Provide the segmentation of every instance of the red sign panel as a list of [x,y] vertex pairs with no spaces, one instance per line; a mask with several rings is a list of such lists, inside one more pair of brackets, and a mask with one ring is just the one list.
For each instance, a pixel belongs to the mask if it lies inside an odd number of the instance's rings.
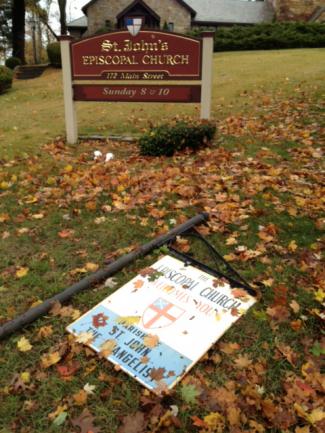
[[99,101],[114,102],[118,101],[125,102],[171,102],[196,103],[201,101],[201,86],[197,85],[192,86],[191,85],[178,85],[96,85],[74,85],[74,100],[79,101]]
[[150,80],[197,80],[201,78],[202,51],[201,40],[168,32],[146,30],[140,32],[137,36],[133,36],[127,31],[123,31],[105,34],[78,41],[71,44],[72,56],[72,73],[74,81],[87,79],[96,80]]

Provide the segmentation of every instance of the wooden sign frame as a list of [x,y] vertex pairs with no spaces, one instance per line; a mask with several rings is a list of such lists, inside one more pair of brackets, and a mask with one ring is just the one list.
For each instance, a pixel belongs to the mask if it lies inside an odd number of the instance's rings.
[[75,101],[129,102],[201,103],[201,119],[209,119],[211,114],[211,101],[213,70],[213,54],[214,32],[203,32],[200,39],[174,33],[157,30],[143,30],[135,37],[125,30],[95,36],[75,41],[69,36],[60,36],[67,143],[72,144],[78,143],[78,131]]

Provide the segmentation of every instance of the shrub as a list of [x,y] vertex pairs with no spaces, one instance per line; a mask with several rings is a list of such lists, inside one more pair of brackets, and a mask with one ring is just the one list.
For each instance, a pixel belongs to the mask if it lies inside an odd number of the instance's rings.
[[61,55],[60,44],[59,42],[55,42],[50,44],[47,46],[47,52],[50,64],[54,67],[61,68]]
[[15,67],[21,65],[22,62],[21,61],[18,57],[9,57],[6,61],[4,65],[13,70]]
[[183,121],[179,121],[172,125],[166,124],[153,128],[144,134],[142,136],[139,141],[140,152],[142,155],[153,156],[172,156],[176,150],[177,151],[187,148],[196,149],[205,144],[209,143],[213,138],[216,131],[216,127],[210,123],[198,123],[194,124]]
[[[215,34],[215,38],[214,51],[220,51],[258,50],[295,48],[314,48],[325,47],[325,25],[321,23],[278,22],[272,23],[265,23],[253,25],[239,25],[228,27],[218,27]],[[194,28],[189,35],[199,37],[204,28]]]
[[249,26],[235,26],[227,28],[218,28],[215,37],[215,51],[253,50],[263,50],[272,49],[325,47],[325,25],[318,23],[303,23],[291,22],[289,23],[280,23],[260,24]]
[[0,94],[5,92],[7,89],[11,88],[12,84],[13,77],[13,73],[8,67],[4,66],[0,66]]

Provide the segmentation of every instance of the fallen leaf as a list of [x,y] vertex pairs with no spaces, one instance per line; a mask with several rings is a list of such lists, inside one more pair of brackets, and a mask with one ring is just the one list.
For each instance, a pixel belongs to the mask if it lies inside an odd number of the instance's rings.
[[112,355],[113,352],[117,345],[117,341],[111,339],[106,341],[100,346],[100,354],[104,357],[106,358]]
[[24,277],[28,274],[29,270],[29,268],[27,267],[21,267],[17,269],[16,273],[16,277],[20,279]]
[[240,345],[237,343],[228,343],[220,342],[219,344],[220,350],[224,353],[228,354],[229,355],[233,354],[234,352],[240,349]]
[[24,352],[30,351],[32,348],[32,346],[29,341],[26,337],[21,337],[19,341],[17,342],[17,346],[19,350],[19,351]]
[[87,403],[88,397],[87,392],[84,390],[80,390],[80,391],[74,394],[73,393],[73,397],[74,403],[78,406],[83,406]]
[[159,342],[159,337],[155,335],[150,335],[150,334],[146,336],[145,336],[143,340],[143,344],[147,347],[149,348],[153,348],[157,346],[158,346]]
[[79,334],[78,335],[76,338],[76,342],[87,345],[91,344],[94,339],[94,336],[92,332],[83,332]]
[[77,417],[72,419],[71,422],[74,428],[75,427],[76,427],[80,429],[80,433],[100,433],[100,429],[94,426],[94,418],[88,409],[84,409],[82,413]]
[[123,419],[122,424],[118,430],[117,433],[142,433],[145,431],[147,424],[145,417],[143,413],[138,411],[134,414],[128,415]]
[[41,358],[41,366],[46,369],[54,365],[60,361],[61,357],[58,351],[55,352],[46,354],[44,354]]
[[247,368],[252,365],[252,360],[248,358],[247,354],[242,356],[240,356],[236,359],[235,360],[235,364],[236,368],[243,369]]
[[89,395],[93,395],[94,393],[95,388],[96,390],[96,386],[94,385],[90,385],[88,382],[83,388],[83,390]]

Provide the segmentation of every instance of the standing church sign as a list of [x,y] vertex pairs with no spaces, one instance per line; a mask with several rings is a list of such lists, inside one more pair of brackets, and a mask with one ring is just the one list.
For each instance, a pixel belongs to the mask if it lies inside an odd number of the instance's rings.
[[209,119],[211,110],[212,68],[213,46],[213,32],[204,32],[200,39],[168,32],[149,30],[142,30],[133,36],[132,31],[121,31],[99,35],[77,41],[68,36],[60,37],[62,62],[67,139],[70,144],[76,143],[78,138],[75,101],[139,102],[156,102],[201,103],[201,119]]

